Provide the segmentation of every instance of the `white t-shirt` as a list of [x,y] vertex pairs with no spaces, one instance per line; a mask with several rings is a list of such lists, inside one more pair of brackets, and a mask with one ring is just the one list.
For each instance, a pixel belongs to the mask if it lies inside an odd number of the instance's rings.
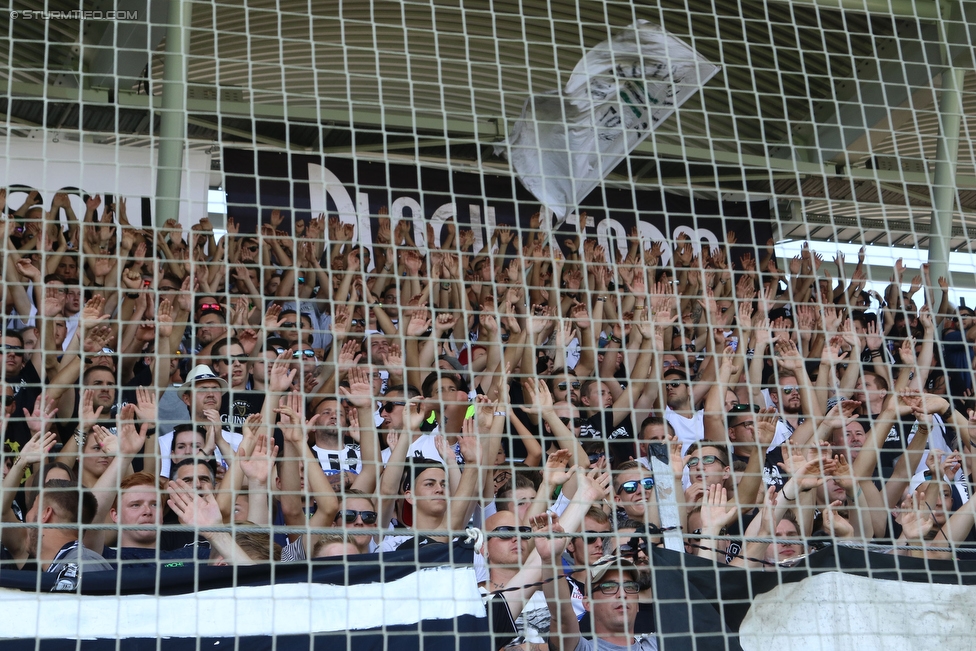
[[317,446],[311,447],[316,454],[325,473],[344,471],[351,471],[357,474],[361,472],[362,468],[362,460],[359,444],[346,444],[342,450],[324,449]]
[[693,443],[704,440],[705,436],[704,427],[704,410],[699,410],[695,412],[692,418],[687,418],[677,413],[669,407],[666,407],[665,413],[665,417],[668,423],[672,426],[678,439],[682,442],[682,455],[686,454],[688,449]]
[[[407,453],[407,459],[421,457],[436,461],[445,462],[437,450],[434,440],[437,431],[422,434],[409,447]],[[392,448],[387,448],[382,451],[382,459],[385,466],[392,454]],[[464,462],[459,453],[459,446],[456,442],[454,446],[456,459],[459,464]]]
[[[169,478],[172,463],[171,459],[171,455],[175,429],[158,438],[158,445],[161,462],[160,469],[160,475]],[[227,441],[236,452],[243,438],[243,434],[231,432],[227,430],[222,430],[222,435],[225,441]],[[223,463],[223,458],[220,453],[219,449],[215,449],[215,456],[218,463]]]

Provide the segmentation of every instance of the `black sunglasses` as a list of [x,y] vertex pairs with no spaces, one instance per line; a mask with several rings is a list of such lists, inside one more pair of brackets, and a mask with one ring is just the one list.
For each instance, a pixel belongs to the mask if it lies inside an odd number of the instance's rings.
[[352,524],[356,522],[357,517],[361,517],[362,521],[365,525],[372,525],[376,523],[377,519],[377,512],[373,511],[344,510],[339,513],[344,518],[345,524]]
[[636,493],[639,487],[643,487],[645,491],[653,489],[655,485],[655,480],[651,477],[647,477],[640,480],[632,480],[623,482],[617,490],[617,494],[623,493],[632,494]]
[[299,351],[294,351],[292,355],[295,360],[301,357],[310,358],[315,358],[315,351],[312,349],[304,349]]
[[491,533],[496,534],[508,534],[506,535],[496,535],[495,537],[502,540],[510,540],[520,533],[525,534],[531,533],[531,527],[527,526],[521,526],[517,527],[513,526],[499,526],[492,530]]
[[599,453],[593,453],[588,455],[588,458],[591,464],[597,463],[600,459],[605,457],[608,463],[613,464],[614,458],[612,455],[608,456],[601,452]]
[[8,354],[12,354],[20,357],[24,357],[24,348],[15,346],[9,346],[5,345],[1,347],[3,351]]
[[[567,385],[566,381],[561,383],[557,384],[557,389],[561,391],[567,390]],[[582,384],[578,381],[574,381],[570,383],[570,384],[573,389],[579,389]]]
[[405,406],[407,403],[404,401],[388,401],[381,406],[380,411],[381,413],[388,412],[392,412],[396,406]]
[[630,539],[628,543],[621,544],[619,548],[620,553],[636,555],[640,552],[647,553],[648,547],[647,541],[636,537]]
[[198,310],[201,311],[206,310],[221,311],[222,307],[220,304],[214,303],[204,303],[199,306]]
[[588,420],[580,417],[571,418],[567,417],[560,417],[559,419],[562,423],[568,427],[582,427],[586,422]]
[[297,324],[292,321],[288,321],[290,322],[285,322],[280,324],[279,328],[295,328]]

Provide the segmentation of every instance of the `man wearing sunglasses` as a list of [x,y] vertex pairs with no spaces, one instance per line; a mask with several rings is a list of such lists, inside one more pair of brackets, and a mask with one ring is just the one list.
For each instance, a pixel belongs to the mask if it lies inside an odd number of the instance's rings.
[[[507,511],[500,511],[485,520],[485,531],[487,535],[485,546],[485,556],[489,572],[487,590],[492,591],[504,589],[525,563],[528,556],[530,539],[526,534],[532,533],[532,527],[525,525],[518,526],[514,513]],[[537,590],[527,601],[516,625],[521,634],[516,643],[544,644],[549,634],[551,615],[543,592]]]
[[578,620],[574,618],[567,588],[559,581],[546,588],[547,597],[559,604],[561,615],[555,618],[560,627],[550,638],[550,646],[561,651],[589,651],[593,649],[655,651],[659,648],[657,638],[650,636],[634,636],[641,588],[639,571],[629,559],[618,557],[605,557],[600,564],[589,571],[587,579],[587,595],[585,605],[590,614],[591,633],[582,635]]
[[615,507],[623,511],[629,519],[646,525],[651,524],[661,527],[659,507],[655,486],[655,481],[652,473],[636,461],[627,461],[619,466],[614,473],[613,482],[613,498]]
[[264,403],[265,393],[249,390],[250,371],[252,366],[250,358],[237,338],[232,337],[215,343],[212,356],[214,372],[228,383],[228,389],[221,398],[220,413],[226,428],[236,432],[241,430],[248,416],[255,413],[260,413]]
[[201,311],[201,315],[197,320],[195,326],[195,353],[201,357],[210,355],[213,345],[217,342],[226,339],[228,332],[225,312],[209,309]]
[[566,572],[566,580],[569,586],[575,618],[582,618],[585,612],[586,578],[587,569],[603,556],[603,544],[612,531],[610,519],[600,507],[592,506],[584,515],[583,530],[580,537],[572,538],[566,548],[566,553],[573,564],[571,566],[564,557],[563,567]]
[[[696,405],[704,398],[712,382],[706,382],[692,383],[685,371],[675,368],[671,368],[663,374],[663,379],[666,401],[665,418],[672,427],[676,435],[685,448],[695,441],[702,440],[705,436],[704,418],[706,412],[702,409],[696,409]],[[713,364],[709,364],[707,368],[712,368]]]
[[[41,364],[41,354],[30,354],[25,350],[22,335],[11,329],[3,333],[3,344],[4,361],[2,378],[4,385],[12,387],[14,394],[14,414],[19,415],[26,409],[32,412],[36,399],[41,395],[41,380],[34,363]],[[5,440],[9,441],[16,451],[31,438],[32,434],[25,421],[16,419],[9,422],[3,435]]]

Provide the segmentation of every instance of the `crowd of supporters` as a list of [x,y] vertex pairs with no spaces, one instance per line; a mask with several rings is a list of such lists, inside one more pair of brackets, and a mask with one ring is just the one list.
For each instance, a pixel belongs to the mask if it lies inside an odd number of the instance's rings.
[[584,630],[618,647],[655,648],[646,565],[655,544],[730,565],[776,569],[827,543],[873,543],[892,553],[953,559],[976,537],[970,489],[972,470],[974,311],[949,304],[947,280],[895,264],[885,295],[867,291],[863,255],[852,272],[841,255],[830,264],[809,247],[792,260],[777,260],[772,241],[732,260],[736,232],[715,248],[698,242],[642,243],[634,230],[626,253],[605,250],[587,224],[559,243],[533,219],[527,228],[499,225],[478,251],[473,231],[448,222],[416,244],[414,224],[379,214],[373,242],[360,242],[353,225],[325,215],[307,221],[270,210],[255,233],[244,233],[231,216],[219,241],[206,218],[186,232],[174,220],[154,229],[129,224],[123,199],[104,207],[99,196],[85,196],[86,214],[74,215],[66,194],[29,194],[21,206],[8,206],[2,189],[3,417],[2,567],[54,572],[70,588],[80,573],[137,564],[247,563],[383,553],[405,545],[443,544],[475,525],[488,534],[475,566],[486,593],[499,593],[519,617],[516,644],[588,648]]

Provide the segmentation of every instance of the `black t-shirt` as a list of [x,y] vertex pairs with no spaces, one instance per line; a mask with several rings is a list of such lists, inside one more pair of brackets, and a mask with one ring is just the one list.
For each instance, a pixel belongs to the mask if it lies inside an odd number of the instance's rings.
[[[895,423],[887,434],[880,453],[880,463],[884,476],[890,476],[891,472],[899,457],[904,453],[908,443],[909,436],[916,424],[915,416],[909,416],[901,419]],[[874,415],[872,421],[877,419],[879,415]]]
[[184,561],[195,559],[200,560],[208,560],[210,555],[210,546],[205,544],[197,544],[166,551],[154,549],[125,547],[117,548],[105,547],[101,555],[117,569],[120,564],[124,567],[156,567],[157,559],[167,565],[182,566]]
[[632,457],[636,459],[639,455],[636,444],[636,438],[632,418],[629,414],[617,425],[613,424],[614,415],[612,410],[603,410],[587,418],[580,430],[578,437],[582,440],[605,440],[610,441],[608,447],[616,465],[627,461]]
[[7,382],[12,386],[15,395],[13,416],[9,420],[3,438],[10,443],[13,451],[18,454],[21,447],[31,439],[31,433],[23,416],[25,408],[28,412],[33,412],[35,402],[42,392],[42,380],[29,359],[19,374]]
[[228,390],[222,397],[220,408],[221,420],[227,430],[235,432],[242,432],[243,426],[248,416],[256,413],[260,413],[263,408],[265,398],[265,394],[260,392],[239,390]]
[[[201,537],[197,538],[192,531],[179,531],[170,529],[164,527],[159,533],[157,541],[158,550],[162,551],[169,552],[186,547],[201,546],[210,546],[207,540]],[[162,525],[180,525],[179,519],[175,512],[169,510],[163,517]]]

